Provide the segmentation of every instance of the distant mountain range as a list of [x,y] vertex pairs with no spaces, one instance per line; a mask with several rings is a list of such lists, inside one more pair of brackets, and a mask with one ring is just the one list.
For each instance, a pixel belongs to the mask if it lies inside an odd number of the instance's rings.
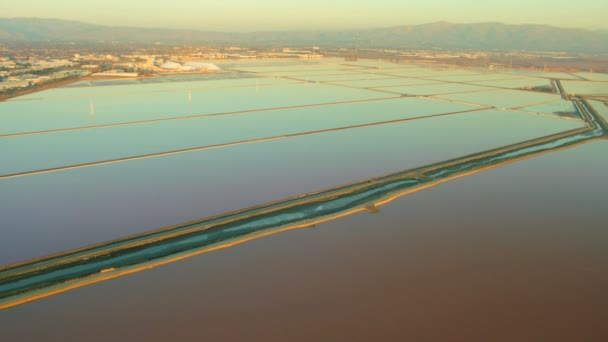
[[245,33],[153,28],[121,27],[114,27],[55,19],[25,18],[0,18],[0,42],[7,43],[48,42],[81,42],[116,41],[124,43],[150,43],[155,42],[168,43],[239,44],[254,47],[278,45],[299,46],[342,47],[410,49],[438,48],[447,49],[520,50],[581,52],[590,53],[608,53],[608,30],[590,30],[561,28],[543,25],[510,25],[499,23],[456,24],[447,22],[373,29],[345,30],[272,31]]

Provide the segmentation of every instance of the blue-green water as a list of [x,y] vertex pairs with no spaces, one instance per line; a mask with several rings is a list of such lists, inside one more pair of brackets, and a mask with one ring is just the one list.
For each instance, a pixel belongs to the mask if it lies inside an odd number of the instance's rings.
[[[1,241],[0,260],[9,263],[166,226],[298,195],[405,169],[415,167],[583,126],[580,122],[555,119],[516,112],[482,111],[472,113],[361,128],[215,149],[36,175],[0,180],[0,198],[5,205],[0,208],[0,214],[6,223],[6,237]],[[40,160],[31,160],[32,165],[50,165],[60,156],[69,162],[69,149],[62,147],[52,154],[39,153]],[[113,154],[122,149],[128,150],[127,145],[118,142],[103,151]],[[86,157],[89,149],[72,149],[72,156]],[[32,242],[31,235],[36,234],[39,238]],[[13,158],[18,163],[20,156],[16,153]],[[91,153],[102,153],[90,147]],[[34,211],[37,215],[25,215]],[[133,145],[131,149],[143,148]]]
[[209,114],[317,104],[394,97],[395,95],[379,92],[318,84],[291,84],[283,86],[220,88],[175,92],[146,93],[144,89],[138,92],[140,86],[132,86],[132,94],[95,97],[91,99],[82,97],[49,100],[13,101],[2,103],[1,116],[4,123],[0,127],[0,134],[13,134],[34,131],[151,120]]
[[414,85],[399,87],[383,87],[382,90],[411,95],[436,95],[456,93],[477,92],[477,91],[492,90],[492,88],[474,85],[449,83],[441,83],[439,84],[430,84]]
[[[199,147],[223,144],[295,134],[389,121],[425,117],[431,115],[477,109],[476,107],[415,98],[399,98],[390,100],[267,111],[159,122],[74,131],[68,131],[36,135],[30,135],[5,138],[0,145],[0,152],[9,162],[0,165],[0,175],[113,159]],[[53,146],[42,157],[40,151],[40,146]],[[556,130],[576,126],[557,123]],[[522,115],[520,124],[525,125],[530,118]]]
[[608,95],[608,82],[596,82],[574,81],[565,81],[562,82],[565,92],[569,94],[586,95]]
[[[506,90],[474,91],[480,86],[513,87],[549,82],[546,78],[486,71],[400,65],[376,61],[333,61],[244,61],[223,64],[256,72],[237,79],[174,79],[169,82],[107,81],[49,90],[0,103],[0,130],[3,135],[35,131],[64,130],[39,134],[0,137],[0,265],[8,264],[300,195],[584,126],[582,121],[558,119],[562,112],[572,112],[572,104],[556,95]],[[418,192],[379,208],[379,215],[359,214],[304,230],[277,235],[14,308],[1,315],[0,326],[4,340],[120,340],[124,330],[146,340],[205,339],[354,340],[390,340],[389,336],[442,340],[465,335],[468,340],[487,340],[487,331],[510,340],[595,340],[586,334],[604,326],[605,289],[608,285],[603,203],[607,163],[605,142],[595,142],[506,165]],[[256,139],[250,143],[6,178],[2,175]],[[360,88],[385,86],[433,98],[404,97]],[[310,132],[405,119],[413,120],[303,135]],[[599,114],[608,119],[608,109],[601,101],[590,101]],[[285,76],[331,83],[314,84],[282,79]],[[466,94],[441,95],[458,88]],[[269,110],[281,106],[300,106],[304,108]],[[483,106],[523,110],[485,110]],[[386,332],[387,336],[370,336],[369,331]],[[248,318],[233,325],[235,315]],[[316,329],[298,329],[303,323]],[[502,82],[501,77],[521,77]],[[326,333],[339,330],[340,337]],[[363,102],[326,104],[354,100]]]
[[398,78],[386,78],[374,80],[366,80],[344,81],[343,80],[330,82],[332,84],[363,88],[368,87],[380,87],[403,86],[414,85],[433,84],[437,84],[441,82],[432,80],[412,78],[406,78],[400,77]]
[[[548,79],[540,78],[516,78],[514,79],[492,80],[475,81],[470,83],[478,85],[486,86],[501,87],[501,88],[518,89],[527,87],[546,86],[550,86],[550,82]],[[504,75],[506,79],[510,76]]]
[[557,100],[557,101],[536,105],[525,107],[519,108],[522,110],[554,115],[562,117],[580,118],[580,117],[575,107],[571,101],[563,100]]
[[500,108],[513,108],[539,104],[543,102],[555,101],[560,99],[559,95],[510,90],[492,90],[480,94],[472,93],[458,94],[440,95],[438,98],[492,106]]
[[[235,79],[226,79],[218,80],[214,79],[204,80],[197,79],[190,81],[141,82],[145,79],[107,80],[109,81],[90,81],[80,82],[68,87],[56,88],[41,92],[33,93],[9,100],[10,101],[18,101],[36,99],[73,98],[79,97],[92,98],[99,96],[113,96],[143,93],[164,92],[175,92],[219,88],[244,87],[270,85],[284,85],[298,83],[295,81],[279,78],[265,77],[260,77],[248,75],[243,75]],[[159,79],[165,79],[169,77],[163,77]]]
[[595,101],[590,101],[590,102],[593,107],[598,113],[601,116],[608,122],[608,104],[605,103],[607,102]]
[[[472,84],[475,79],[497,80],[504,76],[498,73],[362,61],[351,64],[333,61],[325,63],[268,63],[263,66],[254,62],[236,62],[231,66],[245,72],[240,78],[213,76],[168,77],[158,82],[138,80],[102,81],[49,90],[0,103],[0,152],[4,161],[0,167],[0,214],[5,234],[0,243],[0,264],[6,264],[260,204],[465,155],[581,127],[581,121],[565,120],[515,111],[484,110],[483,106],[524,107],[543,113],[554,113],[559,96],[519,91],[496,90]],[[366,89],[371,87],[386,91],[430,96],[435,99],[416,98]],[[281,78],[283,76],[320,81],[331,80],[336,83],[307,83]],[[20,172],[31,173],[12,178],[1,177]],[[173,151],[194,148],[199,150],[168,154]],[[58,167],[47,174],[34,172]],[[441,95],[446,92],[467,92],[463,94]],[[241,143],[204,149],[215,145]],[[305,107],[270,110],[278,107]],[[350,126],[383,124],[356,128]],[[453,103],[451,99],[472,104]],[[470,113],[446,114],[472,110]]]

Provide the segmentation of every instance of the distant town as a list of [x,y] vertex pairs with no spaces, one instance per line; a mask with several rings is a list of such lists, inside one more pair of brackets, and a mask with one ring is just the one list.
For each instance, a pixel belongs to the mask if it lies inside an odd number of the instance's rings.
[[604,57],[584,54],[573,54],[562,52],[519,52],[422,50],[359,49],[345,48],[336,48],[332,49],[316,47],[296,48],[289,47],[255,48],[235,46],[218,47],[202,46],[164,46],[159,44],[143,47],[129,47],[119,44],[101,44],[101,46],[78,46],[66,44],[59,45],[47,45],[10,47],[0,45],[0,101],[13,97],[86,79],[152,77],[165,74],[198,73],[220,72],[222,63],[236,60],[291,59],[321,60],[325,58],[343,58],[346,62],[364,58],[389,60],[397,63],[446,64],[491,69],[513,68],[546,71],[575,72],[577,71],[608,72]]

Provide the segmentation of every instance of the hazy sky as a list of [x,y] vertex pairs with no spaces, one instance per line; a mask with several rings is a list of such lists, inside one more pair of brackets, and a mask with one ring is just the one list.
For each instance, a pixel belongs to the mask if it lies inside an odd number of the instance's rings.
[[206,29],[210,30],[243,31],[314,28],[323,29],[383,27],[408,24],[419,24],[444,20],[461,23],[496,21],[518,24],[522,23],[547,24],[564,27],[577,27],[593,29],[608,29],[606,18],[608,11],[608,1],[598,0],[579,0],[575,1],[555,0],[357,0],[140,0],[22,0],[18,1],[2,0],[0,7],[0,17],[47,17],[78,20],[97,24]]

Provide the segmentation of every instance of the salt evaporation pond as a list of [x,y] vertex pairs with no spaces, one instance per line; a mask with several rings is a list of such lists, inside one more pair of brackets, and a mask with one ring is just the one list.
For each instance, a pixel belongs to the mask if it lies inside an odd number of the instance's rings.
[[529,87],[550,86],[550,80],[542,78],[513,78],[515,79],[487,80],[475,81],[470,83],[478,85],[496,87],[500,88],[521,89]]
[[[0,165],[0,175],[66,166],[185,149],[234,143],[271,137],[276,137],[391,121],[418,118],[434,115],[478,109],[477,107],[415,98],[397,98],[395,99],[267,111],[263,111],[155,122],[134,125],[112,126],[82,130],[71,130],[42,134],[18,136],[4,141],[0,148],[0,154],[10,158],[18,158],[19,162]],[[41,158],[39,146],[53,146]],[[168,132],[179,132],[179,134],[168,134]]]
[[415,85],[396,87],[383,87],[382,90],[396,93],[412,95],[436,95],[458,93],[470,93],[479,91],[492,90],[492,88],[480,86],[463,84],[449,83],[441,83],[439,84],[429,84]]
[[595,110],[608,122],[608,106],[607,101],[602,102],[598,101],[590,101],[590,102]]
[[560,117],[573,118],[580,119],[577,109],[571,101],[563,100],[557,100],[557,101],[545,103],[542,104],[518,108],[524,111],[538,112],[538,113],[555,115]]
[[431,80],[411,78],[404,78],[400,77],[398,78],[386,78],[374,80],[358,80],[344,81],[342,80],[329,82],[333,84],[353,87],[366,88],[379,88],[395,86],[421,85],[426,84],[440,84],[441,82]]
[[[516,73],[371,61],[250,61],[222,63],[225,74],[171,79],[93,81],[36,93],[0,103],[0,215],[1,219],[0,266],[305,194],[583,127],[573,104],[556,94],[502,89],[549,85],[549,78],[578,79],[568,74]],[[203,318],[206,337],[219,340],[226,330],[222,316],[254,309],[269,319],[320,325],[357,302],[388,319],[376,320],[366,314],[345,317],[344,324],[354,328],[365,323],[375,331],[397,329],[386,322],[409,313],[415,325],[446,326],[453,320],[436,316],[452,307],[473,307],[461,317],[479,323],[476,313],[488,311],[476,294],[487,293],[507,304],[493,309],[497,314],[512,307],[518,314],[507,320],[525,328],[528,320],[520,314],[528,309],[547,314],[567,306],[574,312],[597,307],[606,272],[579,273],[585,266],[597,271],[605,264],[599,195],[605,193],[605,142],[596,142],[501,167],[417,193],[381,208],[378,215],[358,214],[307,230],[282,234],[114,281],[103,283],[11,309],[0,323],[0,328],[9,339],[25,332],[13,322],[38,322],[37,329],[26,331],[27,339],[58,339],[56,311],[59,306],[72,325],[63,329],[78,335],[94,331],[100,339],[108,339],[129,320],[129,328],[153,339],[185,329],[186,317]],[[165,298],[165,325],[150,325],[159,298]],[[563,320],[576,329],[598,317],[576,322],[578,316]],[[602,101],[589,102],[606,119],[608,109]],[[87,303],[96,307],[98,317],[83,315]],[[376,295],[393,298],[399,304],[389,308]],[[304,310],[281,309],[289,299]],[[290,341],[293,336],[281,325],[272,325]],[[542,307],[524,300],[526,288]],[[323,314],[298,316],[312,311],[311,302]],[[440,284],[459,284],[449,291]],[[258,328],[271,321],[253,321]],[[315,339],[315,331],[309,332],[305,340]],[[551,324],[565,327],[557,317]],[[492,274],[493,282],[479,275]],[[192,306],[195,300],[209,305]],[[99,317],[114,325],[100,324]],[[503,337],[514,331],[510,325]]]
[[510,90],[493,90],[479,93],[468,93],[441,95],[436,97],[438,98],[474,104],[486,105],[501,108],[516,108],[539,104],[546,102],[555,101],[560,99],[560,96],[553,94],[538,93]]
[[[597,142],[512,164],[458,180],[402,198],[382,208],[379,214],[359,214],[311,228],[276,235],[24,305],[3,313],[0,327],[6,340],[64,341],[67,336],[80,340],[103,341],[122,339],[125,331],[148,341],[185,340],[270,340],[308,341],[315,340],[370,340],[379,339],[450,340],[454,335],[469,340],[485,340],[490,334],[509,340],[594,341],[605,332],[606,289],[608,282],[607,230],[596,223],[604,221],[605,171],[608,167],[607,142]],[[247,319],[234,323],[235,313]]]
[[181,81],[161,82],[154,83],[150,82],[143,83],[136,80],[87,81],[79,82],[66,87],[50,89],[43,92],[34,93],[8,100],[11,101],[19,101],[35,99],[44,99],[69,98],[84,97],[89,98],[99,96],[107,96],[159,92],[173,92],[219,88],[244,87],[271,85],[278,85],[299,83],[296,81],[279,78],[270,78],[254,76],[243,77],[241,74],[238,78],[217,80],[213,78],[201,80],[201,79]]
[[573,81],[565,81],[562,82],[565,92],[569,94],[586,95],[604,95],[608,94],[608,82],[595,82]]
[[2,104],[4,122],[0,129],[0,135],[89,126],[174,118],[199,115],[308,105],[396,97],[393,95],[376,91],[338,87],[321,84],[291,84],[283,86],[251,87],[238,87],[230,89],[218,88],[177,92],[161,92],[149,94],[143,90],[139,92],[138,86],[133,86],[133,93],[122,95],[96,97],[92,100],[84,97],[26,101],[10,101]]
[[[494,111],[476,112],[312,135],[108,164],[0,180],[0,197],[5,205],[0,208],[0,213],[7,225],[5,238],[0,243],[0,260],[9,263],[149,230],[315,191],[405,169],[412,168],[583,126],[579,121],[561,120],[516,112]],[[39,153],[40,159],[29,158],[29,168],[57,166],[57,159],[69,164],[87,160],[89,151],[109,159],[127,153],[148,152],[148,144],[132,145],[110,140],[106,149],[102,142],[109,139],[100,139],[97,145],[89,145],[69,147],[69,140],[60,141],[58,152],[47,154]],[[29,240],[32,234],[49,235],[48,239]],[[34,155],[39,144],[34,144],[25,154]],[[16,162],[25,159],[16,153],[8,157]],[[38,215],[24,215],[24,210],[35,210]],[[88,223],[82,226],[82,218]],[[177,138],[173,144],[181,143]]]

